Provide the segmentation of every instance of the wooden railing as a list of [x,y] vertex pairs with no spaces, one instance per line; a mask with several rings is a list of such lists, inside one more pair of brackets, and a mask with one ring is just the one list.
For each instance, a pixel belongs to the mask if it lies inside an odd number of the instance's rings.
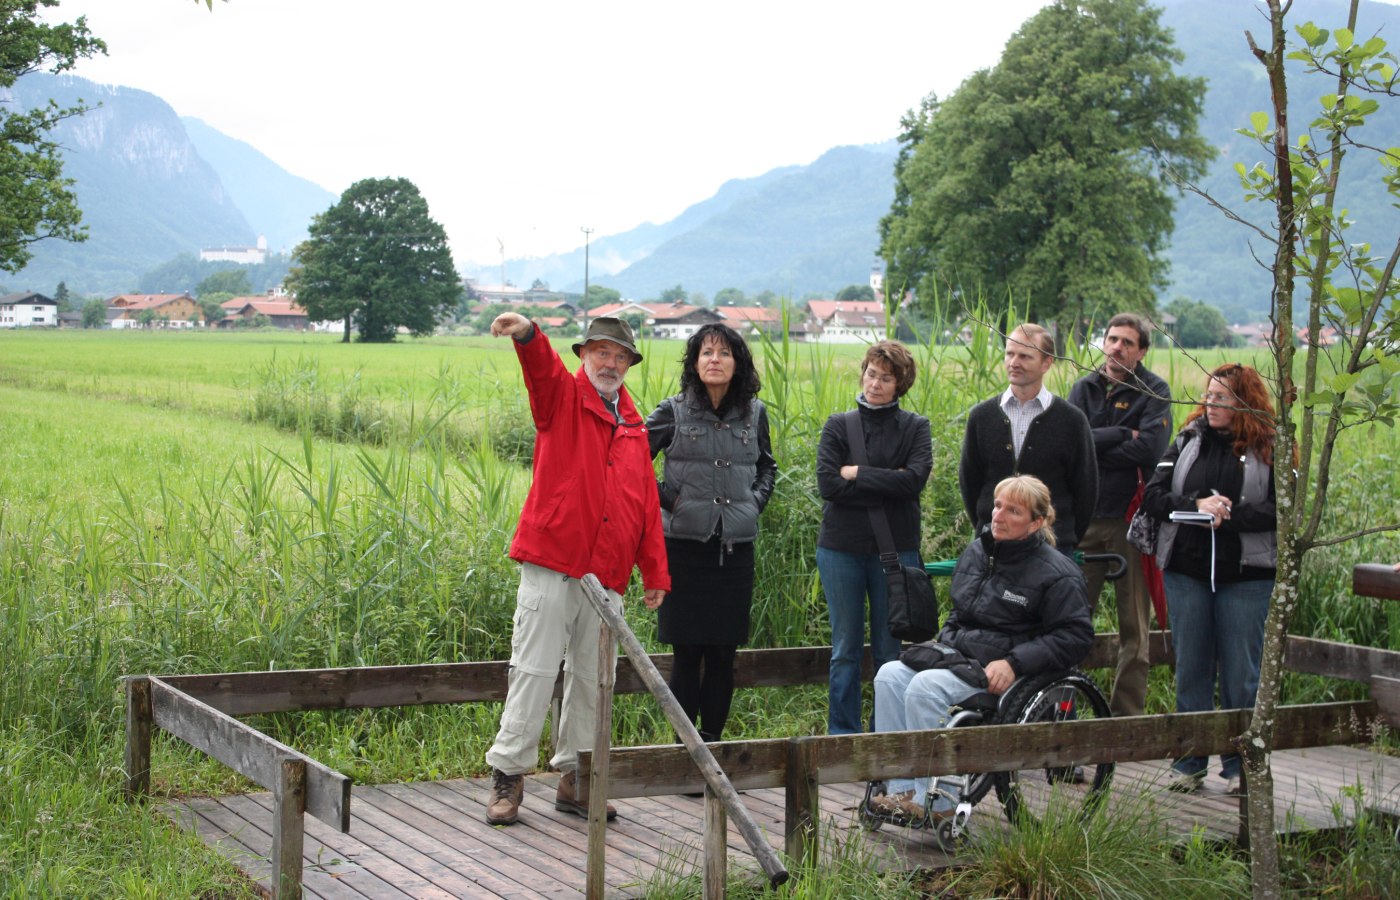
[[[272,896],[299,897],[304,812],[344,832],[350,829],[350,779],[235,719],[261,713],[503,701],[509,663],[492,662],[127,678],[126,794],[136,800],[149,794],[152,730],[162,728],[274,793]],[[786,788],[785,850],[794,861],[808,859],[816,850],[817,785],[917,775],[1063,765],[1073,762],[1146,760],[1227,751],[1248,720],[1247,710],[959,730],[956,743],[942,731],[808,737],[719,743],[709,749],[735,789]],[[1400,680],[1386,673],[1400,672],[1400,653],[1314,639],[1290,637],[1284,661],[1288,669],[1370,684],[1371,700],[1281,708],[1277,749],[1369,741],[1368,724],[1378,719],[1400,726]],[[606,797],[621,798],[702,790],[706,785],[685,747],[670,746],[611,749]],[[827,683],[829,646],[740,651],[735,662],[736,689]],[[1357,566],[1353,589],[1360,595],[1400,600],[1400,577],[1387,566]],[[1117,656],[1117,635],[1100,634],[1083,668],[1112,668]],[[617,660],[615,693],[639,693],[647,689],[628,659]],[[1153,631],[1148,645],[1153,666],[1172,662],[1167,634]],[[588,783],[593,753],[580,753],[579,784]],[[649,657],[662,673],[670,671],[670,653]],[[709,836],[704,845],[721,854],[725,843]],[[872,675],[867,654],[864,675]]]

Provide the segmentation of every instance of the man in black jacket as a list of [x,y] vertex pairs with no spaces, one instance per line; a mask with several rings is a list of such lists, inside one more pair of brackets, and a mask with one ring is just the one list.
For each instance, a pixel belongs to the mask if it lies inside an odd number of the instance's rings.
[[1054,528],[1060,552],[1071,554],[1089,526],[1095,508],[1098,478],[1089,426],[1082,412],[1044,387],[1044,379],[1055,359],[1053,338],[1043,326],[1027,323],[1013,330],[1007,338],[1004,361],[1010,385],[1004,393],[974,406],[969,412],[959,469],[959,486],[965,509],[976,533],[991,523],[994,487],[1007,476],[1034,475],[1049,488],[1056,517]]
[[[1069,402],[1084,412],[1091,426],[1097,461],[1099,491],[1093,518],[1079,548],[1087,553],[1118,553],[1127,560],[1126,574],[1114,584],[1121,644],[1110,707],[1115,715],[1143,715],[1149,668],[1148,645],[1151,605],[1138,552],[1126,541],[1128,511],[1142,480],[1150,477],[1171,436],[1170,392],[1167,383],[1141,365],[1150,345],[1150,328],[1140,316],[1125,312],[1110,319],[1103,345],[1105,360],[1100,368],[1076,382],[1070,391]],[[1091,606],[1096,606],[1105,580],[1106,566],[1092,563],[1085,568]]]

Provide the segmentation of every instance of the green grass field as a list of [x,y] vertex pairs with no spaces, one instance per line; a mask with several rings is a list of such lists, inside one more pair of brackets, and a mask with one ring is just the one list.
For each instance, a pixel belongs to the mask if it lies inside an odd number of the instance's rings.
[[[505,341],[460,338],[349,346],[323,335],[0,331],[0,430],[7,452],[0,476],[0,896],[244,897],[249,891],[224,864],[150,810],[121,803],[122,675],[457,661],[507,657],[516,573],[504,554],[528,483],[531,430],[515,357]],[[820,511],[813,462],[818,431],[830,413],[853,405],[861,348],[772,344],[757,348],[781,474],[761,535],[752,646],[822,645],[830,638],[812,553]],[[255,724],[362,782],[441,778],[480,773],[499,710],[478,706],[276,716]],[[905,402],[933,422],[936,465],[924,500],[926,559],[951,558],[970,536],[956,494],[957,455],[966,408],[1003,387],[995,349],[918,348],[922,376]],[[1312,554],[1297,631],[1400,649],[1400,613],[1349,596],[1349,568],[1354,562],[1400,559],[1396,536],[1376,536]],[[1392,429],[1345,434],[1330,513],[1337,522],[1381,522],[1400,505],[1400,441]],[[824,690],[752,691],[736,699],[732,738],[822,732]],[[157,795],[239,789],[237,777],[190,751],[160,740],[153,775]],[[627,380],[644,411],[675,389],[680,343],[652,342]],[[669,729],[648,699],[625,697],[615,713],[620,744],[669,740]],[[1196,396],[1204,382],[1197,365],[1180,352],[1153,351],[1147,362],[1182,396]],[[627,615],[643,641],[657,650],[651,617],[634,602]],[[1332,687],[1301,678],[1288,686],[1293,699],[1318,699]],[[1159,710],[1171,707],[1171,685],[1159,671],[1149,700]],[[1050,387],[1062,394],[1077,372],[1061,362]],[[1100,605],[1099,630],[1113,630],[1110,602]]]

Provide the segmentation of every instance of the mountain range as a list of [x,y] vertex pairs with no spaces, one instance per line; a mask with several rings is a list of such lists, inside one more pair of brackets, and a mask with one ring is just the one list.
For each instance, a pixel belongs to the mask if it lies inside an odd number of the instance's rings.
[[33,261],[18,274],[3,278],[13,288],[52,293],[59,281],[78,294],[111,294],[135,290],[143,275],[181,255],[196,255],[202,247],[252,246],[265,235],[270,251],[287,251],[305,235],[312,216],[333,204],[338,197],[304,179],[289,174],[249,145],[225,136],[196,119],[180,118],[166,102],[146,91],[97,84],[77,77],[34,73],[18,79],[7,99],[23,110],[55,100],[64,108],[84,101],[93,109],[59,124],[53,135],[63,149],[64,175],[71,179],[89,236],[82,244],[46,240],[36,245]]
[[[312,217],[335,203],[335,195],[283,170],[252,147],[192,118],[180,118],[158,97],[136,89],[102,86],[68,76],[33,74],[20,79],[6,98],[26,109],[52,98],[67,106],[80,97],[102,106],[60,125],[58,136],[91,235],[85,244],[42,242],[25,271],[2,279],[10,290],[51,291],[60,280],[80,294],[131,291],[144,274],[202,247],[251,244],[263,234],[271,251],[287,250],[303,237]],[[865,282],[876,259],[878,221],[891,205],[897,144],[892,140],[880,145],[835,147],[808,165],[781,167],[754,178],[732,180],[670,221],[594,238],[587,251],[592,281],[641,299],[678,284],[709,296],[726,287],[800,297]],[[1221,154],[1198,187],[1263,227],[1267,225],[1268,207],[1243,205],[1234,163],[1255,164],[1265,153],[1254,140],[1236,133],[1267,100],[1261,67],[1250,55],[1243,33],[1248,29],[1264,41],[1266,22],[1253,3],[1213,0],[1167,0],[1162,15],[1183,54],[1182,72],[1207,79],[1208,91],[1200,129]],[[1254,261],[1272,256],[1266,240],[1224,219],[1209,203],[1189,192],[1179,199],[1171,248],[1172,283],[1159,300],[1183,296],[1217,305],[1235,322],[1257,316],[1268,307],[1269,274]],[[1378,166],[1353,153],[1341,199],[1361,225],[1352,240],[1400,232],[1400,215],[1377,185]],[[538,279],[557,289],[582,289],[585,250],[581,247],[567,253],[506,261],[507,278],[523,287]],[[1294,132],[1316,115],[1318,96],[1336,88],[1321,76],[1305,76],[1295,68],[1290,86]],[[1330,29],[1345,21],[1347,0],[1295,0],[1292,22],[1311,19]],[[1400,6],[1362,0],[1359,32],[1393,35],[1400,29]],[[1400,114],[1383,106],[1367,130],[1367,144],[1400,146]],[[500,266],[485,266],[462,273],[489,285],[501,281]]]

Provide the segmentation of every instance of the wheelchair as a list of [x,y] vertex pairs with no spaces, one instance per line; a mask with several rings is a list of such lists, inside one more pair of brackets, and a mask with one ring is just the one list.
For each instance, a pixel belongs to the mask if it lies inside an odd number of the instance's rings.
[[[1073,766],[934,776],[921,803],[925,811],[922,819],[889,816],[870,806],[873,798],[885,792],[884,782],[869,782],[857,812],[861,825],[873,831],[887,824],[916,829],[934,829],[941,844],[951,848],[966,838],[972,809],[994,789],[1008,819],[1015,825],[1034,824],[1050,801],[1080,803],[1084,814],[1091,814],[1107,793],[1114,767],[1112,762],[1081,767]],[[1001,697],[980,691],[952,709],[948,729],[988,724],[1025,724],[1111,717],[1108,700],[1090,677],[1077,670],[1061,670],[1018,679]],[[936,798],[953,802],[952,816],[931,813]]]
[[[862,826],[874,831],[887,824],[916,829],[934,829],[939,842],[950,849],[966,838],[972,808],[994,789],[1008,819],[1015,825],[1035,824],[1050,801],[1080,803],[1084,815],[1092,814],[1106,794],[1115,767],[1110,761],[1083,768],[1074,766],[935,776],[921,804],[926,812],[921,819],[889,816],[871,807],[871,799],[885,792],[885,782],[868,783],[857,813]],[[973,695],[951,709],[947,729],[988,724],[1026,724],[1112,717],[1108,700],[1092,678],[1074,668],[1021,678],[999,697],[984,691]],[[1120,554],[1077,554],[1077,563],[1106,563],[1111,567],[1105,578],[1114,582],[1125,573],[1127,562]],[[927,564],[929,575],[952,575],[953,561]],[[932,814],[935,799],[953,803],[952,816]]]

